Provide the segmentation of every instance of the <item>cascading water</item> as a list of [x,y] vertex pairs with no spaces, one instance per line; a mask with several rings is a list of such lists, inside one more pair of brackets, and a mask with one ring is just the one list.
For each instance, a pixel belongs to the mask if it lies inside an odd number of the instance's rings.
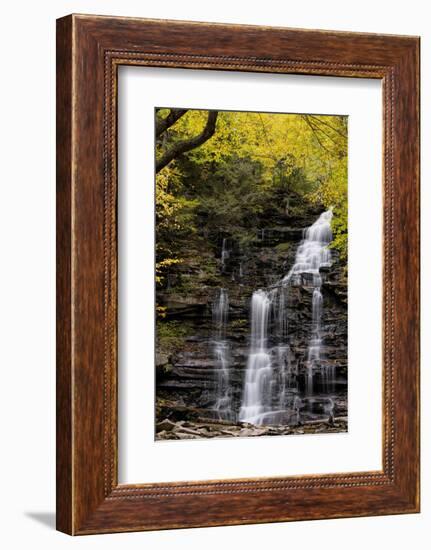
[[270,299],[267,292],[259,290],[253,293],[251,307],[252,312],[251,319],[251,346],[247,366],[242,406],[239,415],[240,420],[258,425],[262,423],[264,416],[271,408],[271,391],[272,375],[271,360],[269,352],[267,348],[267,334],[270,309]]
[[312,286],[320,288],[322,283],[320,272],[321,267],[331,267],[331,253],[328,246],[332,239],[331,222],[333,216],[331,208],[330,210],[323,212],[315,223],[305,230],[303,240],[299,246],[296,253],[295,263],[290,271],[284,278],[282,282],[285,285],[291,281],[295,284],[301,284],[304,280]]
[[279,344],[275,350],[276,363],[279,371],[279,381],[278,381],[280,389],[278,401],[278,407],[282,410],[286,409],[289,387],[297,373],[293,369],[290,354],[290,346],[283,344]]
[[320,330],[322,307],[323,298],[319,286],[313,289],[312,304],[312,323],[311,336],[308,347],[307,366],[307,394],[311,394],[313,391],[313,368],[319,365],[321,357],[321,348],[322,340],[320,336]]
[[221,257],[221,261],[222,273],[224,273],[226,269],[226,261],[229,259],[230,255],[229,241],[228,238],[223,238],[222,245]]
[[306,391],[309,396],[313,393],[313,380],[315,371],[319,370],[322,379],[328,386],[328,374],[321,363],[321,350],[322,346],[321,329],[321,322],[323,303],[323,299],[321,291],[322,279],[320,272],[321,268],[331,267],[331,253],[328,246],[332,239],[331,221],[333,216],[332,208],[321,214],[317,221],[305,230],[303,240],[297,250],[294,266],[283,280],[283,285],[290,284],[297,285],[304,284],[313,288],[312,301],[312,322],[306,362],[307,373],[306,382]]
[[217,365],[217,384],[215,409],[220,419],[233,419],[231,388],[230,387],[230,349],[229,344],[226,339],[226,328],[228,319],[229,303],[228,294],[226,289],[220,289],[218,297],[213,304],[213,317],[214,335],[213,350]]
[[288,297],[286,289],[282,286],[277,289],[276,296],[277,303],[275,304],[276,308],[275,315],[276,313],[277,335],[281,342],[285,342],[288,336]]
[[[288,342],[288,316],[287,287],[304,285],[313,289],[311,315],[312,319],[309,343],[305,361],[306,371],[306,394],[310,397],[313,393],[313,379],[316,372],[320,373],[322,382],[328,390],[332,382],[333,373],[322,366],[322,348],[321,325],[323,307],[321,267],[331,267],[331,254],[328,246],[332,239],[331,225],[332,208],[320,215],[317,221],[304,231],[304,237],[297,250],[294,265],[286,276],[278,283],[268,290],[259,290],[254,292],[251,303],[251,339],[243,392],[242,404],[239,415],[241,421],[258,425],[285,422],[289,412],[298,421],[300,408],[304,406],[296,391],[290,391],[290,386],[297,378],[298,372],[292,368],[290,360],[290,348]],[[269,345],[268,332],[271,318],[275,326],[272,342],[277,344],[271,348]]]

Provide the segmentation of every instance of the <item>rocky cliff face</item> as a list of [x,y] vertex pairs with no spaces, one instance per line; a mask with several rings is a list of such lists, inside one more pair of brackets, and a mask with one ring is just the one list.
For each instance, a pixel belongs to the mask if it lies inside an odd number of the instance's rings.
[[[250,302],[254,291],[274,284],[285,276],[294,263],[297,248],[303,236],[303,231],[315,221],[323,209],[295,205],[294,197],[291,201],[290,213],[276,211],[257,232],[255,238],[245,246],[241,246],[229,234],[221,235],[211,241],[199,236],[189,243],[188,252],[180,269],[169,278],[168,288],[158,293],[158,302],[167,308],[166,326],[176,327],[178,334],[168,335],[159,331],[156,357],[157,389],[157,430],[160,438],[179,438],[221,435],[244,435],[253,435],[303,432],[305,424],[308,431],[328,431],[327,422],[331,424],[329,431],[342,431],[346,429],[347,402],[347,281],[336,251],[332,251],[332,266],[321,270],[323,281],[321,290],[324,304],[322,319],[322,363],[334,372],[334,382],[329,390],[317,375],[314,386],[314,394],[332,399],[334,406],[329,417],[323,401],[305,400],[296,422],[282,428],[239,426],[236,418],[224,418],[215,412],[221,365],[214,351],[214,324],[213,309],[221,288],[225,289],[229,298],[228,314],[224,338],[228,345],[229,392],[233,411],[239,411],[250,344]],[[301,398],[305,396],[306,374],[306,360],[312,322],[312,286],[305,276],[300,283],[290,286],[287,293],[288,311],[289,361],[295,373],[295,390]],[[202,433],[204,421],[232,425],[221,434],[215,429]],[[186,434],[175,436],[176,431],[164,423],[166,419],[181,426],[186,422]],[[243,429],[247,429],[253,433],[242,434]]]

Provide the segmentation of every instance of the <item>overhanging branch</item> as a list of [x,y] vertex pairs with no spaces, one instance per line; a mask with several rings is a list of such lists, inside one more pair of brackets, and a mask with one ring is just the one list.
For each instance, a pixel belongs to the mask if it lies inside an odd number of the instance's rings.
[[170,127],[178,120],[187,113],[188,109],[171,109],[168,115],[164,118],[156,118],[156,126],[155,130],[156,134],[156,137],[158,137]]
[[191,150],[201,145],[210,139],[215,133],[218,111],[209,111],[206,124],[202,132],[198,135],[190,139],[175,143],[164,153],[160,159],[156,161],[156,174],[173,160],[186,152]]

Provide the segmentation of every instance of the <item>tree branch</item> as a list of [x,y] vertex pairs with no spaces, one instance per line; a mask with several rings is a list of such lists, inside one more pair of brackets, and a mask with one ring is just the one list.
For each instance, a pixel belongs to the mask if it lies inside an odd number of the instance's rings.
[[215,133],[218,111],[209,111],[206,124],[201,134],[189,139],[175,143],[164,153],[160,159],[156,161],[156,174],[173,160],[186,152],[191,150],[201,145],[210,139]]
[[314,127],[309,118],[307,118],[307,115],[301,115],[302,119],[304,120],[311,130],[317,141],[322,148],[330,154],[333,155],[333,153],[326,147],[325,146],[319,138],[318,134],[315,127]]
[[310,115],[305,115],[317,121],[321,124],[323,124],[327,126],[335,132],[339,134],[341,137],[346,138],[347,138],[347,134],[336,128],[330,124],[326,121],[321,119],[314,115]]
[[187,113],[188,109],[170,109],[169,113],[164,119],[156,118],[156,126],[155,130],[156,134],[156,137],[158,137],[170,127],[178,120]]

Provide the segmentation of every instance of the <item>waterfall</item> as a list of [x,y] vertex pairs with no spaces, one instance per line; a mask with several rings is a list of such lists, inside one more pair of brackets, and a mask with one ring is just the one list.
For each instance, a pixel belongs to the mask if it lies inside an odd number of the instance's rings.
[[224,419],[233,419],[231,390],[230,383],[230,348],[226,338],[226,328],[228,319],[229,303],[228,294],[226,289],[220,289],[218,297],[214,302],[212,311],[213,317],[214,334],[213,351],[217,366],[217,383],[215,409],[219,418]]
[[213,322],[215,330],[215,334],[216,340],[224,340],[226,333],[226,328],[228,316],[229,307],[229,303],[228,294],[226,289],[220,289],[218,299],[214,301],[212,313],[213,313]]
[[267,292],[258,289],[252,296],[251,308],[252,312],[251,317],[251,345],[248,359],[244,389],[243,401],[239,415],[240,420],[258,425],[262,423],[265,413],[270,409],[271,403],[271,389],[272,375],[271,360],[269,352],[267,348],[267,334],[270,310],[270,298]]
[[321,345],[322,341],[320,335],[320,328],[323,298],[319,287],[314,288],[312,298],[312,321],[311,336],[309,342],[307,358],[307,394],[311,394],[313,391],[313,368],[318,365],[319,367],[321,355]]
[[276,291],[276,296],[278,300],[276,307],[277,335],[280,341],[283,342],[287,339],[288,335],[288,300],[287,291],[285,287],[281,287]]
[[276,348],[275,352],[276,360],[279,371],[279,379],[278,381],[280,390],[279,392],[278,405],[281,410],[285,409],[287,404],[288,392],[290,385],[294,382],[297,372],[292,367],[290,352],[290,346],[283,344],[279,344]]
[[322,344],[321,331],[321,322],[323,303],[321,291],[322,280],[320,272],[321,267],[331,267],[331,253],[328,246],[332,239],[331,222],[333,215],[331,208],[321,214],[317,221],[305,230],[303,240],[297,250],[294,266],[283,280],[283,285],[291,283],[295,285],[304,284],[313,288],[312,301],[312,323],[306,362],[307,375],[306,380],[306,391],[309,396],[313,393],[313,379],[316,369],[320,372],[323,383],[327,386],[331,382],[328,378],[328,372],[321,364],[321,348]]
[[283,282],[285,285],[292,281],[293,284],[299,285],[304,282],[320,289],[321,283],[320,269],[323,267],[331,267],[331,254],[328,245],[332,241],[331,221],[333,216],[331,208],[330,210],[323,212],[315,223],[305,230],[303,240],[299,246],[296,253],[295,263],[289,273],[284,277]]
[[[290,391],[290,386],[296,382],[298,373],[296,369],[292,369],[288,339],[288,287],[301,285],[313,288],[311,304],[311,329],[305,361],[306,372],[305,387],[307,397],[313,395],[313,381],[316,371],[321,375],[322,384],[327,390],[333,381],[333,372],[322,365],[322,347],[321,324],[323,305],[321,268],[331,267],[331,254],[328,246],[332,239],[331,222],[333,214],[331,209],[322,213],[316,221],[304,231],[303,239],[297,249],[293,267],[281,281],[268,290],[258,290],[253,293],[251,304],[251,338],[243,391],[242,404],[239,415],[241,421],[258,425],[285,422],[292,417],[298,421],[302,401],[294,391]],[[272,321],[274,328],[271,334],[276,345],[271,348],[269,344],[268,332]]]
[[226,262],[230,256],[230,253],[229,242],[227,238],[223,238],[222,245],[221,258],[221,262],[222,268],[221,270],[223,274],[225,271],[226,266]]

